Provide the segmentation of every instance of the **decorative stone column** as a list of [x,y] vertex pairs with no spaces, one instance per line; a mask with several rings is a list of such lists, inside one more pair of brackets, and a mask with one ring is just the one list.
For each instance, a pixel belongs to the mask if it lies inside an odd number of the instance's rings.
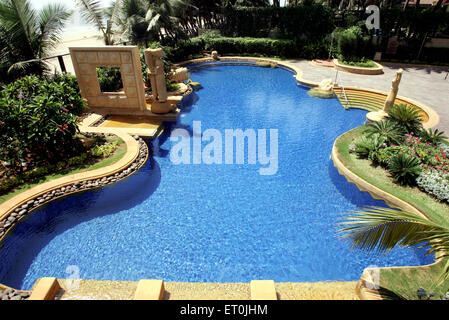
[[401,67],[396,73],[395,79],[392,80],[392,85],[391,87],[383,108],[383,111],[387,113],[389,109],[393,106],[395,100],[398,92],[398,87],[402,76],[403,70]]
[[366,116],[366,118],[368,122],[372,122],[379,121],[385,119],[388,113],[388,111],[394,104],[398,92],[399,84],[401,80],[403,71],[402,67],[396,73],[395,77],[392,81],[392,85],[388,94],[382,110],[377,111],[373,112],[369,112]]
[[149,69],[149,74],[151,85],[152,93],[154,100],[151,104],[151,111],[154,113],[168,113],[174,111],[175,107],[170,104],[167,99],[166,78],[165,80],[164,66],[162,60],[159,58],[163,57],[164,53],[162,48],[155,49],[146,49],[144,53],[145,57],[145,61]]

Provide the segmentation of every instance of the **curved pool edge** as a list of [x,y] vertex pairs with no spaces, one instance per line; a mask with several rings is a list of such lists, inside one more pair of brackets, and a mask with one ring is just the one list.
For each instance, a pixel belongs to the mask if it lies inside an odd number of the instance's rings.
[[24,205],[29,201],[41,195],[74,183],[83,181],[101,178],[111,175],[124,170],[134,162],[139,154],[139,144],[134,138],[129,135],[122,132],[111,129],[107,129],[99,127],[80,127],[80,131],[86,133],[102,133],[113,134],[119,137],[125,142],[127,150],[124,156],[114,163],[108,166],[101,168],[69,175],[50,181],[38,185],[21,193],[6,201],[0,204],[0,221],[4,220],[13,211],[19,207]]
[[[351,171],[350,169],[343,164],[338,155],[339,154],[336,146],[338,139],[350,131],[347,131],[339,136],[334,142],[331,155],[334,166],[338,171],[340,175],[344,176],[347,181],[355,185],[360,191],[367,192],[375,199],[384,200],[390,207],[394,207],[399,209],[403,209],[416,214],[427,219],[430,219],[425,213],[419,210],[412,204],[400,199],[393,195],[371,184]],[[361,300],[383,300],[383,296],[379,287],[371,281],[372,277],[370,271],[374,268],[366,268],[363,272],[357,283],[356,292]],[[419,266],[407,266],[385,267],[376,267],[375,270],[387,270],[398,269],[402,270],[419,269],[425,269],[437,265],[440,261],[436,261],[430,264]]]
[[[293,76],[299,85],[309,88],[317,87],[319,83],[315,81],[309,80],[304,77],[304,74],[299,67],[291,64],[287,61],[278,60],[267,58],[235,56],[225,56],[223,57],[219,57],[219,60],[215,60],[209,57],[189,60],[183,61],[173,65],[176,66],[185,66],[199,64],[209,62],[232,61],[244,61],[263,62],[267,62],[284,67],[295,73]],[[423,124],[426,129],[434,127],[440,123],[440,118],[437,112],[432,108],[416,100],[403,96],[398,95],[397,99],[420,108],[430,118]],[[385,91],[368,88],[349,86],[345,86],[345,89],[352,89],[368,93],[382,94],[387,98],[388,92]],[[379,109],[383,107],[379,105]]]
[[[127,153],[117,162],[105,168],[89,171],[90,175],[82,176],[82,173],[60,178],[37,186],[24,192],[24,193],[31,192],[29,196],[19,197],[24,194],[22,193],[5,202],[0,205],[0,221],[6,217],[17,208],[34,198],[49,191],[54,190],[78,181],[85,181],[89,179],[101,178],[124,170],[134,162],[139,153],[139,146],[136,140],[129,135],[112,129],[97,127],[83,127],[79,129],[84,132],[92,132],[111,133],[116,135],[123,139],[127,144]],[[220,57],[220,61],[251,61],[270,62],[284,67],[295,73],[294,77],[298,84],[310,87],[318,86],[318,83],[304,79],[302,71],[297,67],[292,65],[287,62],[267,58],[249,57],[233,57]],[[340,174],[344,175],[348,181],[355,184],[362,191],[368,191],[374,198],[385,200],[382,196],[393,197],[389,200],[395,201],[393,196],[389,194],[376,193],[375,189],[370,189],[376,196],[368,190],[361,189],[360,185],[367,187],[369,185],[376,188],[354,174],[341,163],[335,151],[335,144],[338,138],[334,142],[332,153],[332,158],[335,166]],[[431,108],[420,103],[419,105],[429,116],[430,127],[436,126],[439,121],[439,115]],[[356,292],[361,299],[366,299],[368,296],[363,292],[369,292],[363,288],[369,289],[366,285],[366,281],[362,282],[366,268],[357,284]],[[175,65],[182,66],[217,61],[210,58],[203,58],[185,61]],[[346,169],[349,176],[353,175],[358,178],[358,184],[349,180],[347,176],[339,170]],[[378,90],[357,88],[355,89],[375,92],[386,93]],[[384,267],[378,269],[405,268],[412,268],[405,266],[399,267]],[[403,204],[410,206],[413,210],[422,215],[421,212],[405,202]],[[404,97],[400,97],[401,99],[411,101],[415,104],[419,102]],[[428,267],[436,263],[428,265],[415,267],[416,268]],[[51,182],[59,182],[55,186],[51,186]],[[69,182],[62,179],[72,177]],[[340,163],[340,168],[335,165],[336,161]],[[378,292],[378,298],[382,299],[380,294]],[[43,185],[46,189],[42,191]],[[329,282],[329,286],[333,285]],[[404,202],[397,198],[395,199]],[[373,300],[373,297],[368,298]]]

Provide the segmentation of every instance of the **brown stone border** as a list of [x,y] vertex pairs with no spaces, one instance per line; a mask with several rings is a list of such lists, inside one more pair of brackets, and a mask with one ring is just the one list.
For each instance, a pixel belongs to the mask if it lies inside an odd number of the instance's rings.
[[[35,209],[55,199],[76,193],[103,186],[110,183],[118,182],[140,168],[146,162],[148,155],[148,150],[143,140],[139,138],[137,153],[127,150],[127,153],[117,162],[107,167],[66,176],[36,186],[4,202],[2,205],[7,208],[0,217],[0,223],[2,223],[0,237],[0,243],[17,222],[30,213]],[[131,161],[129,162],[124,159],[128,155]],[[119,166],[121,161],[125,165]]]
[[[0,206],[0,243],[15,226],[26,216],[30,214],[36,209],[49,202],[62,197],[92,189],[101,187],[108,184],[117,182],[127,177],[142,167],[147,160],[149,154],[147,144],[139,137],[134,138],[125,133],[108,128],[86,127],[80,127],[80,132],[91,133],[95,133],[109,135],[115,135],[121,138],[125,142],[127,150],[124,156],[116,162],[106,167],[65,176],[36,186],[19,194],[12,198],[4,202]],[[0,289],[4,296],[4,292],[11,297],[17,296],[26,299],[29,295],[29,291],[16,290],[0,284]]]
[[375,75],[384,74],[382,65],[378,64],[377,62],[373,61],[375,63],[376,67],[361,67],[346,65],[339,62],[338,59],[333,59],[334,67],[337,70],[350,73],[366,75]]

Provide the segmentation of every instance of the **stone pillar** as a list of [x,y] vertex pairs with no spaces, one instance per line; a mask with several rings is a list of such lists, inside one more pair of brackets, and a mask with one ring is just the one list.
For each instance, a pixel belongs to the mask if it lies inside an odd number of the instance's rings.
[[403,70],[401,67],[396,73],[395,77],[392,81],[392,85],[388,94],[382,110],[369,112],[366,116],[367,121],[370,122],[380,121],[384,119],[385,119],[388,114],[388,110],[393,106],[398,92],[398,87],[402,76]]
[[401,67],[396,73],[395,79],[392,80],[392,87],[391,85],[390,91],[386,99],[383,109],[383,111],[387,113],[388,111],[394,103],[398,92],[398,87],[402,76],[403,70]]
[[161,59],[164,53],[162,48],[158,48],[156,49],[146,49],[144,53],[145,57],[145,61],[149,69],[149,74],[154,101],[151,105],[151,111],[154,113],[167,113],[173,111],[171,104],[167,100],[167,95],[166,82],[163,63]]

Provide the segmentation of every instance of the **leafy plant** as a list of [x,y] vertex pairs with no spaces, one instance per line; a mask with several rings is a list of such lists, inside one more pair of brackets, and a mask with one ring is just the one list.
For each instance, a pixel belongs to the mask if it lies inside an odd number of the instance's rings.
[[418,177],[421,172],[421,165],[420,161],[416,158],[408,155],[404,153],[400,153],[391,158],[388,167],[388,171],[392,174],[394,181],[399,183],[402,185],[414,185],[416,177]]
[[118,142],[116,141],[111,141],[113,142],[108,142],[104,144],[100,145],[95,145],[91,150],[91,152],[92,156],[97,157],[107,157],[111,155],[114,152],[118,145]]
[[357,26],[353,26],[345,30],[336,33],[339,58],[340,60],[348,62],[361,62],[365,61],[364,57],[367,53],[369,38],[364,35],[361,27]]
[[372,157],[375,152],[384,145],[385,140],[386,139],[378,134],[374,134],[370,137],[362,136],[359,140],[354,143],[355,147],[354,151],[361,157],[364,157],[372,160]]
[[123,83],[121,75],[120,68],[116,67],[96,67],[101,92],[117,92],[123,87]]
[[73,83],[71,78],[59,77],[54,81],[50,79],[29,76],[8,85],[4,87],[0,94],[0,158],[7,172],[21,172],[26,168],[38,165],[42,162],[55,163],[68,154],[74,154],[79,147],[74,138],[77,129],[78,117],[71,112],[79,112],[86,107],[84,100],[80,97],[77,88],[72,87]]
[[422,117],[419,109],[413,106],[408,105],[404,104],[400,104],[396,105],[393,105],[388,111],[387,119],[397,123],[401,127],[405,129],[408,133],[413,132],[418,132],[422,127]]
[[177,91],[180,87],[181,86],[177,83],[175,83],[168,81],[166,83],[166,87],[168,92],[172,92]]
[[391,159],[392,158],[399,153],[404,151],[405,148],[401,146],[389,146],[391,147],[379,148],[377,151],[373,152],[372,156],[371,157],[374,162],[384,167],[388,167],[389,164]]
[[338,224],[342,227],[339,232],[342,236],[351,240],[353,247],[359,248],[365,250],[381,252],[389,252],[394,248],[398,246],[425,248],[427,254],[435,254],[437,260],[441,261],[444,265],[441,276],[441,278],[445,280],[449,278],[449,263],[447,252],[449,249],[449,226],[438,223],[413,213],[402,210],[401,211],[389,208],[375,207],[369,207],[359,211],[354,211],[343,217],[343,221]]
[[447,173],[440,172],[436,170],[426,170],[421,173],[416,179],[416,184],[426,192],[436,197],[440,201],[445,201],[449,202],[449,174]]
[[382,120],[380,121],[372,122],[367,125],[366,133],[368,137],[369,137],[375,134],[378,134],[386,139],[386,142],[399,144],[402,138],[405,133],[405,130],[399,126],[396,122],[389,120]]
[[426,130],[424,129],[419,131],[418,134],[424,141],[427,141],[433,144],[437,144],[443,141],[448,138],[444,135],[444,132],[440,131],[437,129],[435,129],[430,128]]
[[64,26],[70,17],[71,13],[67,8],[60,4],[47,4],[39,11],[32,8],[30,1],[26,0],[0,0],[0,45],[2,49],[0,57],[0,66],[1,70],[0,75],[2,81],[7,82],[17,79],[22,76],[30,74],[36,74],[40,75],[47,70],[45,63],[40,59],[47,57],[49,53],[56,45],[59,41]]

